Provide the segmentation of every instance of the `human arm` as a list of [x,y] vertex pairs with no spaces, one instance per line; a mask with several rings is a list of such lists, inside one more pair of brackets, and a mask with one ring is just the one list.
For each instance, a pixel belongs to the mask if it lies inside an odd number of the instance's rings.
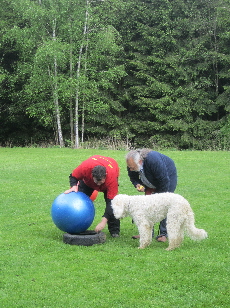
[[106,197],[105,195],[106,206],[104,214],[100,223],[96,226],[95,230],[96,232],[100,232],[103,228],[104,229],[110,217],[114,216],[113,211],[111,205],[111,201],[113,200],[106,198]]
[[69,189],[64,192],[64,194],[67,194],[71,192],[77,192],[78,190],[78,186],[76,185],[74,186],[73,186]]
[[112,199],[118,194],[118,178],[119,172],[113,171],[115,170],[110,170],[109,174],[107,174],[107,176],[104,189],[104,198],[106,205],[106,206],[101,222],[96,226],[95,231],[98,232],[102,230],[106,225],[109,219],[114,218],[113,210],[111,204]]
[[64,192],[66,194],[67,194],[74,191],[75,192],[79,191],[78,190],[78,184],[79,180],[75,177],[72,175],[72,172],[69,177],[70,187],[72,187]]
[[134,186],[139,192],[143,192],[145,191],[145,187],[144,187],[142,182],[139,177],[139,173],[136,171],[130,171],[130,170],[127,166],[128,175],[130,179],[131,182]]
[[97,232],[97,233],[104,229],[108,221],[109,220],[105,217],[102,217],[102,219],[100,223],[95,227],[95,232]]
[[101,222],[95,227],[95,231],[98,232],[99,232],[103,229],[104,229],[109,219],[109,218],[114,217],[113,210],[111,205],[111,201],[113,200],[106,198],[106,194],[105,192],[105,196],[106,206],[105,211],[102,218]]

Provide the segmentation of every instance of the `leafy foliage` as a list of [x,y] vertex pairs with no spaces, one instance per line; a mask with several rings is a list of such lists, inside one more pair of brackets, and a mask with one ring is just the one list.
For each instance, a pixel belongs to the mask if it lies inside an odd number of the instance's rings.
[[[65,140],[70,139],[70,128],[79,121],[80,125],[75,126],[75,134],[82,133],[82,142],[92,138],[105,138],[109,136],[124,140],[128,138],[133,146],[153,146],[204,149],[229,148],[229,121],[230,87],[229,82],[230,64],[229,45],[230,41],[229,28],[229,18],[230,4],[229,0],[195,1],[178,0],[174,1],[163,0],[145,1],[134,0],[78,1],[65,0],[51,1],[41,1],[20,0],[16,2],[4,1],[1,14],[0,79],[1,95],[0,118],[6,127],[1,129],[0,143],[4,145],[12,138],[11,127],[19,124],[22,118],[38,124],[33,136],[40,135],[39,129],[45,129],[57,136],[60,129],[57,114],[60,119]],[[29,139],[32,132],[27,131]]]

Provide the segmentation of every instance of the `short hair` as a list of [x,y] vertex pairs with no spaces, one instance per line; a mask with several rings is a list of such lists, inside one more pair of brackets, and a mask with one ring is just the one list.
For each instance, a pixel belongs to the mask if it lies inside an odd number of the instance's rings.
[[141,149],[131,150],[126,156],[126,161],[130,159],[131,158],[133,159],[136,164],[138,164],[140,160],[144,160],[147,157],[148,153],[152,151],[151,149],[143,148],[145,149]]
[[99,165],[95,166],[92,170],[92,174],[93,178],[94,178],[98,181],[99,181],[106,178],[106,168],[104,166]]

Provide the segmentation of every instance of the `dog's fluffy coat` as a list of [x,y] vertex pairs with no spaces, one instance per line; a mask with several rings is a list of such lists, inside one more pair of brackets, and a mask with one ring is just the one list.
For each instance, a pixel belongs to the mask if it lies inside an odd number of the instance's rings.
[[152,240],[152,231],[154,224],[162,220],[167,217],[167,229],[169,245],[166,250],[172,250],[179,247],[184,237],[185,231],[192,240],[201,240],[206,238],[207,234],[205,230],[196,228],[194,224],[194,214],[188,201],[180,195],[173,193],[157,193],[159,194],[145,195],[139,195],[131,196],[122,194],[115,196],[112,202],[113,213],[117,219],[123,218],[127,216],[131,216],[137,227],[140,235],[140,244],[139,248],[144,248],[150,244]]

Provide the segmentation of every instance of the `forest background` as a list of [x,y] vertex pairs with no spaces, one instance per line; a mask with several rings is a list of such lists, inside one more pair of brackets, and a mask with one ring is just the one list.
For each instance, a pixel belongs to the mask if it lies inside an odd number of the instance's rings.
[[154,0],[150,1],[128,0],[2,0],[0,15],[0,146],[69,146],[77,148],[100,147],[128,148],[137,147],[188,149],[207,150],[230,150],[230,0]]

